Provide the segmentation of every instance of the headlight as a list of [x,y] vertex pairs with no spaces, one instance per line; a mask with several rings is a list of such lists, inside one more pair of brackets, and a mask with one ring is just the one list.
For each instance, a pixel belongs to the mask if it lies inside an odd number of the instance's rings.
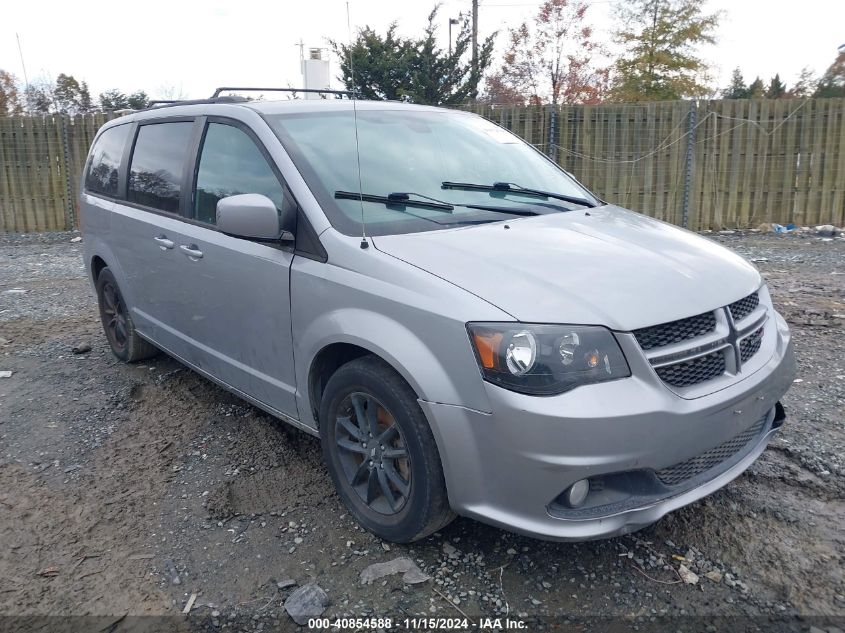
[[479,366],[485,379],[504,388],[525,394],[548,395],[560,394],[581,385],[613,380],[631,376],[630,370],[622,352],[612,333],[605,328],[594,326],[530,325],[515,323],[471,323],[467,326]]

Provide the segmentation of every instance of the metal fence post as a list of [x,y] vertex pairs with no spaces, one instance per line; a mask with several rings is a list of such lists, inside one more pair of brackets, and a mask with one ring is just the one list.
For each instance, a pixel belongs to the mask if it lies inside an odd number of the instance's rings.
[[556,106],[553,104],[549,106],[550,110],[550,120],[548,144],[548,149],[547,153],[549,157],[553,159],[556,164],[557,162],[556,140],[557,136],[557,121],[558,115]]
[[60,123],[62,146],[62,151],[66,201],[65,206],[66,230],[73,230],[75,227],[75,211],[74,196],[71,178],[71,171],[69,145],[66,119],[67,115],[59,113],[58,115]]
[[688,140],[685,159],[684,180],[684,186],[682,204],[682,226],[689,229],[689,206],[694,170],[694,149],[696,141],[696,132],[697,102],[692,99],[688,119]]

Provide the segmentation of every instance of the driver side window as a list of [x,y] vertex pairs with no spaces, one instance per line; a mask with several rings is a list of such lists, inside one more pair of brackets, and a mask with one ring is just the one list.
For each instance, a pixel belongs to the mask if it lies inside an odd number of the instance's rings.
[[216,223],[216,205],[221,198],[239,194],[252,193],[263,194],[273,201],[280,215],[293,216],[294,203],[286,188],[281,184],[262,153],[252,139],[242,130],[231,125],[211,122],[207,127],[198,164],[194,202],[194,219],[212,225]]

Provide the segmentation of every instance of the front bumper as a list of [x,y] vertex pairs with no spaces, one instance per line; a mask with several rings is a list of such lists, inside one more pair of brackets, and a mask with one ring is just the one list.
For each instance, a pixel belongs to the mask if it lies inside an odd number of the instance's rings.
[[[543,539],[581,541],[630,533],[652,523],[669,512],[708,495],[737,477],[761,454],[783,420],[775,420],[776,405],[795,377],[795,362],[788,328],[780,315],[775,315],[776,330],[769,359],[754,373],[717,392],[694,399],[684,399],[671,392],[647,367],[632,363],[632,378],[578,388],[560,396],[543,398],[521,395],[485,383],[491,405],[491,413],[450,405],[421,401],[438,443],[451,505],[456,512],[510,530]],[[664,486],[654,473],[683,464],[700,463],[701,454],[716,454],[738,436],[750,438],[729,456],[677,484]],[[556,500],[571,483],[589,477],[596,490],[579,510],[570,510]]]

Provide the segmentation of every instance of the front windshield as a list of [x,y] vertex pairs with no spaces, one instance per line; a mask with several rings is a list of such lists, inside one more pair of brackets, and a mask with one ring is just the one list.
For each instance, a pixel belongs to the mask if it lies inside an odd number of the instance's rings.
[[425,196],[456,206],[452,211],[370,201],[363,202],[363,214],[367,235],[384,235],[433,230],[469,224],[516,219],[517,215],[470,208],[457,205],[476,205],[509,209],[521,214],[560,212],[580,207],[569,202],[506,191],[463,190],[443,187],[444,182],[484,185],[507,183],[587,200],[592,204],[598,203],[595,197],[524,141],[500,127],[476,115],[455,111],[396,110],[359,108],[357,116],[360,157],[360,184],[356,151],[354,112],[350,109],[316,112],[269,115],[267,120],[278,136],[335,228],[348,235],[361,235],[362,202],[357,199],[337,199],[337,191],[383,196],[398,192],[412,194],[408,199],[423,201]]

